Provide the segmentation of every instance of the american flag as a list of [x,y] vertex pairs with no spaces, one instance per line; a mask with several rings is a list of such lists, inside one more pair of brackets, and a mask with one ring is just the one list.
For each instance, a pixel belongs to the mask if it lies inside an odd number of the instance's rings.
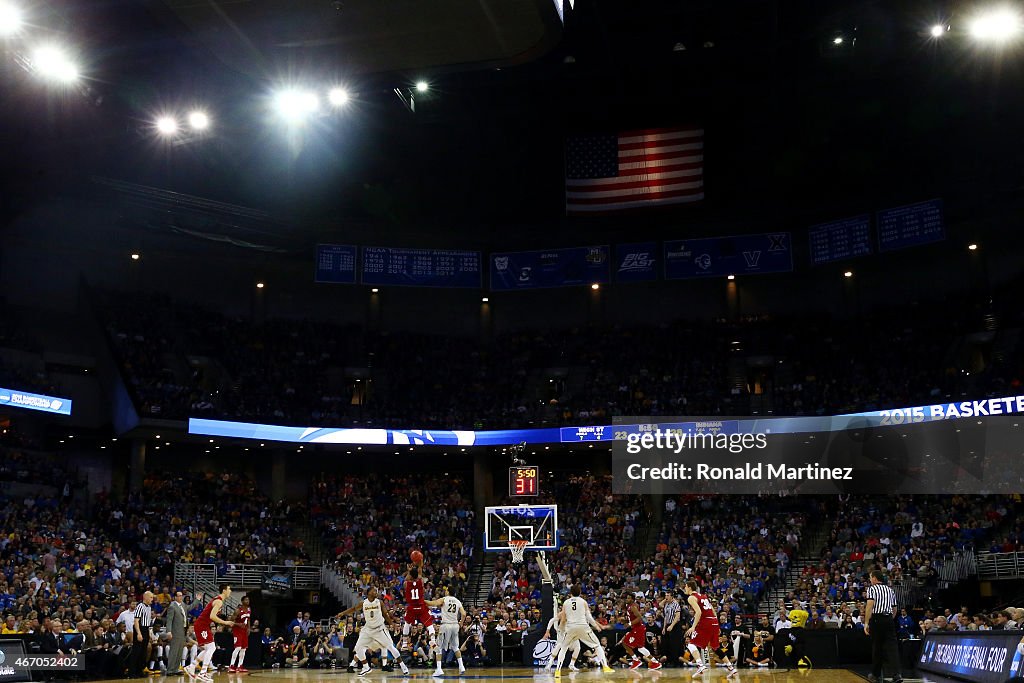
[[622,133],[617,135],[591,135],[571,137],[566,142],[566,206],[568,214],[589,214],[660,205],[695,202],[703,199],[703,130],[690,128],[667,128]]

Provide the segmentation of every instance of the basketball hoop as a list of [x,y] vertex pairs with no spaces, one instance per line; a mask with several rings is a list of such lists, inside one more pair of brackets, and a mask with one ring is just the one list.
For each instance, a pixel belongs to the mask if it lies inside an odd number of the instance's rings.
[[528,543],[525,539],[509,540],[509,547],[512,557],[512,562],[515,564],[521,564],[524,560],[524,554]]

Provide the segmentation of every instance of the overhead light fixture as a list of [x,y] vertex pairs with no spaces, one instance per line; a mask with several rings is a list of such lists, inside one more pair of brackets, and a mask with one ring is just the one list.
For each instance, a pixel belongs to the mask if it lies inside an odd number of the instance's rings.
[[338,107],[347,104],[350,98],[349,94],[345,88],[337,87],[330,90],[328,94],[328,99],[331,105]]
[[421,80],[416,83],[416,90],[421,93],[424,93],[428,91],[430,86],[428,82],[424,80]]
[[488,303],[489,301],[489,297],[482,297],[482,302],[484,303]]
[[1018,12],[1008,7],[1001,7],[978,15],[969,22],[969,32],[975,39],[993,43],[1004,43],[1022,32],[1022,18]]
[[841,36],[837,36],[833,38],[833,44],[837,46],[842,45],[845,39]]
[[372,288],[370,292],[375,294],[379,292],[379,289],[377,288]]
[[727,280],[732,281],[736,280],[735,279],[735,275],[731,274],[727,276]]
[[843,274],[845,278],[851,278],[853,275],[852,271],[845,271],[844,274]]
[[934,38],[940,38],[944,36],[949,29],[949,26],[939,24],[933,25],[930,30],[930,35]]
[[23,28],[24,22],[21,10],[9,2],[0,2],[0,36],[4,36],[13,35],[19,32]]
[[672,48],[674,52],[679,52],[686,51],[686,47],[684,43],[680,42],[676,42]]
[[136,261],[140,260],[141,256],[137,253],[132,253],[131,256],[131,260]]
[[265,288],[265,284],[262,282],[257,282],[256,284],[256,288],[259,289],[263,289]]
[[591,285],[591,289],[596,291],[600,289],[600,285],[598,283],[594,283]]
[[975,243],[970,243],[967,248],[971,251],[975,251],[978,249],[978,245]]
[[167,136],[171,136],[177,133],[179,128],[178,123],[172,116],[162,116],[156,120],[156,130],[162,135]]
[[280,92],[275,99],[275,106],[279,114],[288,122],[292,124],[301,124],[310,116],[318,111],[320,106],[319,98],[313,92],[294,89],[290,89]]
[[52,46],[45,46],[38,49],[33,53],[32,64],[38,74],[45,79],[62,84],[69,84],[77,80],[80,74],[77,66],[62,48]]
[[208,129],[210,124],[210,120],[208,115],[201,111],[195,111],[190,113],[188,118],[189,124],[194,130],[200,131]]

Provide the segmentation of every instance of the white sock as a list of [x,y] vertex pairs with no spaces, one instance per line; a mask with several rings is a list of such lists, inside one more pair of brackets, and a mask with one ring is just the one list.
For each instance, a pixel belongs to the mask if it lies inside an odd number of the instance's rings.
[[698,648],[694,645],[688,643],[687,648],[691,654],[695,663],[699,666],[704,666],[705,662],[702,654]]
[[460,670],[464,670],[465,668],[462,657],[460,655],[457,659],[457,662]]

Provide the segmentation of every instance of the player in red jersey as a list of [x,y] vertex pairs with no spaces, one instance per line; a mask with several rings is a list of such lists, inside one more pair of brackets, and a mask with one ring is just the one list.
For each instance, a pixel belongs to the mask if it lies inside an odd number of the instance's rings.
[[404,580],[404,593],[406,608],[402,632],[405,637],[410,636],[411,626],[418,621],[426,627],[429,636],[431,648],[436,647],[435,630],[433,624],[433,618],[426,603],[424,581],[421,575],[421,566],[410,565]]
[[629,668],[634,670],[642,666],[642,660],[635,655],[634,651],[639,652],[647,662],[650,670],[657,670],[662,668],[662,664],[654,658],[646,647],[646,625],[638,607],[634,593],[628,593],[626,597],[627,614],[630,621],[630,630],[622,641],[626,653],[632,660]]
[[[694,673],[693,678],[697,678],[707,671],[709,667],[702,652],[706,649],[718,646],[721,632],[712,601],[706,596],[697,592],[697,584],[693,580],[685,582],[684,589],[688,604],[693,613],[693,624],[686,632],[686,636],[689,640],[687,647],[693,657],[694,661],[698,663],[698,670]],[[727,678],[732,678],[738,673],[734,665],[730,662],[728,670]]]
[[[231,595],[231,588],[229,584],[220,584],[220,594],[216,596],[206,606],[194,623],[194,631],[198,647],[201,651],[198,658],[184,669],[189,677],[210,683],[213,679],[209,673],[216,648],[214,641],[214,624],[230,627],[234,627],[234,622],[221,619],[219,615],[224,603]],[[195,666],[197,661],[202,662],[202,670],[197,673]]]
[[246,594],[242,600],[233,618],[235,624],[232,630],[234,643],[234,648],[230,662],[229,672],[248,673],[243,664],[248,645],[251,615],[250,600]]

